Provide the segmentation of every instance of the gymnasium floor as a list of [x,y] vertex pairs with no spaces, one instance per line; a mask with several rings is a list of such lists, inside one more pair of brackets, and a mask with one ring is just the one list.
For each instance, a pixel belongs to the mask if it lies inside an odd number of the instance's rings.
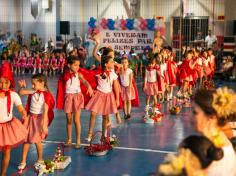
[[[144,115],[145,97],[141,90],[142,82],[138,80],[137,81],[141,103],[141,107],[132,109],[132,118],[128,121],[123,121],[121,125],[117,126],[115,123],[115,118],[112,116],[113,124],[112,133],[118,136],[120,143],[118,147],[111,151],[107,155],[100,157],[93,157],[89,156],[84,152],[83,147],[79,150],[72,148],[65,148],[65,154],[72,157],[72,163],[63,171],[57,171],[52,175],[65,176],[99,176],[103,175],[110,176],[149,176],[154,175],[157,166],[163,161],[164,157],[167,153],[175,152],[178,145],[182,139],[189,135],[194,133],[191,117],[191,108],[183,108],[180,114],[177,116],[170,115],[168,109],[168,104],[164,103],[162,107],[162,111],[165,115],[163,119],[160,123],[152,124],[144,124],[141,117]],[[66,140],[66,121],[64,112],[55,109],[55,118],[49,130],[49,135],[44,144],[44,159],[51,158],[53,157],[58,144],[59,144]],[[17,165],[20,163],[22,147],[12,150],[10,163],[7,176],[17,175]],[[35,148],[32,144],[28,157],[27,163],[29,166],[22,175],[31,176],[37,175],[34,171],[32,167],[37,158],[37,153]],[[87,144],[84,139],[87,133],[89,120],[89,112],[83,110],[81,115],[82,133],[82,144]],[[54,95],[56,95],[57,83],[57,78],[49,78],[49,86]],[[216,86],[228,86],[236,90],[236,84],[231,82],[222,82],[216,81]],[[100,130],[101,126],[101,117],[97,117],[95,128],[95,130]],[[31,86],[30,79],[29,77],[20,77],[27,80],[28,86]],[[23,97],[23,102],[25,103],[27,97]],[[73,133],[73,139],[75,139],[75,133]],[[123,116],[122,110],[120,111],[122,116]],[[20,79],[19,76],[16,80]]]

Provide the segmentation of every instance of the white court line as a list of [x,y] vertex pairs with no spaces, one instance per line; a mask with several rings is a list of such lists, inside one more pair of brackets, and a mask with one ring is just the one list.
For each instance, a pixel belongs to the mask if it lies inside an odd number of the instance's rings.
[[[162,153],[166,154],[173,153],[177,153],[173,151],[158,150],[150,149],[135,148],[123,147],[113,147],[116,149],[124,150],[139,151],[147,152]],[[42,143],[47,143],[51,144],[49,143],[56,144],[60,144],[64,142],[61,141],[45,141]],[[90,144],[81,144],[81,146],[87,146]],[[71,143],[74,145],[75,145],[75,143]]]

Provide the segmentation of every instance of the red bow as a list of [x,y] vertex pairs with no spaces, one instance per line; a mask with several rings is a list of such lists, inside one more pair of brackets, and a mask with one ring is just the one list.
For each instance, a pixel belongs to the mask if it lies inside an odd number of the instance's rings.
[[11,102],[10,90],[5,91],[7,90],[0,90],[0,93],[5,93],[5,96],[7,96],[7,108],[8,116],[10,114]]

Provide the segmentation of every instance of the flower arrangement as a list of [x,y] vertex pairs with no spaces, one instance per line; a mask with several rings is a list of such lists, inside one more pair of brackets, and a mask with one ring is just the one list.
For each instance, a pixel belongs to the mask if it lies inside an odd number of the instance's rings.
[[[54,156],[53,160],[55,164],[55,169],[65,169],[71,162],[71,157],[69,156],[64,156],[64,147],[63,144],[60,148],[60,146],[57,147],[57,150]],[[62,151],[61,152],[61,147],[62,147]]]
[[180,113],[181,109],[182,108],[178,105],[174,105],[176,106],[173,106],[169,108],[169,112],[173,115],[176,115]]
[[110,143],[113,148],[119,145],[119,141],[117,136],[113,134],[112,137],[109,138],[110,142]]
[[46,160],[45,159],[44,163],[35,165],[35,169],[37,170],[38,174],[38,176],[43,176],[45,174],[49,174],[54,173],[55,167],[55,162],[52,160],[48,160],[50,159]]
[[[102,142],[100,143],[96,143],[94,144],[92,143],[97,135],[102,132],[98,131],[100,132],[96,132],[93,136],[91,142],[90,140],[90,145],[85,147],[84,149],[87,154],[93,156],[102,156],[107,154],[110,149],[111,151],[112,147],[110,140],[110,137],[102,137],[100,141]],[[114,139],[113,143],[115,141]]]
[[197,157],[188,149],[181,148],[178,154],[168,154],[166,158],[166,163],[161,164],[158,171],[160,174],[167,175],[178,175],[182,174],[183,170],[186,170],[188,176],[190,174],[201,176],[205,176],[201,169],[201,165]]
[[215,86],[213,81],[211,81],[205,80],[202,85],[202,88],[205,89],[210,90],[208,89],[213,89]]
[[164,114],[160,113],[153,112],[150,116],[152,120],[153,118],[154,122],[160,122],[162,119],[163,115]]
[[213,94],[213,100],[212,105],[216,112],[218,118],[226,118],[230,116],[232,114],[236,113],[236,95],[234,91],[225,87],[223,88],[219,88],[215,91],[217,92]]

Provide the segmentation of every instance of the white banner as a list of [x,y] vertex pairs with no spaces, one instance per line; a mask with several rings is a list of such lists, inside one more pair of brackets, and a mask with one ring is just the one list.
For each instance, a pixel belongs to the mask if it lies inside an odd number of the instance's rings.
[[153,40],[154,36],[154,31],[146,31],[126,30],[113,30],[115,31],[109,30],[101,30],[100,33],[100,37],[101,45],[104,46],[112,46],[112,48],[116,51],[124,51],[129,52],[131,49],[132,48],[138,53],[142,52],[144,48],[148,46],[152,47]]

